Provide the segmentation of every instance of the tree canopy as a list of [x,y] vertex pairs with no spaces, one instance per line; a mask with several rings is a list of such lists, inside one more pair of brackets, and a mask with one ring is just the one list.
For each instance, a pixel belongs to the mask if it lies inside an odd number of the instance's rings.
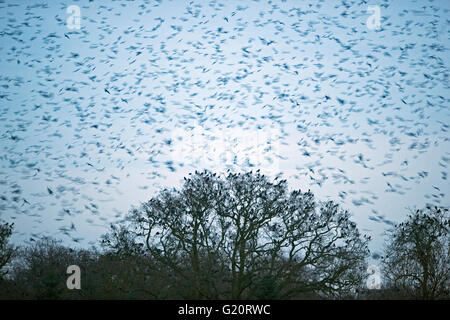
[[390,232],[383,259],[383,264],[386,286],[399,291],[408,297],[427,299],[449,298],[450,278],[450,245],[450,217],[448,208],[428,207],[427,208],[415,211],[410,214],[405,222],[399,224]]
[[341,209],[334,202],[317,202],[311,192],[289,191],[285,180],[270,181],[267,177],[259,173],[231,173],[223,177],[204,170],[188,176],[180,190],[164,190],[140,207],[130,212],[129,219],[137,236],[143,239],[153,258],[172,271],[177,282],[183,282],[191,290],[186,294],[190,298],[293,298],[307,295],[333,297],[354,292],[365,278],[368,237],[360,235],[355,223],[351,221],[349,212]]

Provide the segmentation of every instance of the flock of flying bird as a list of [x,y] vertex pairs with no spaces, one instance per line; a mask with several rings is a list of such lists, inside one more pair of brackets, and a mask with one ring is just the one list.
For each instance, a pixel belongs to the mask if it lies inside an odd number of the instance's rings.
[[[379,212],[387,202],[407,197],[419,203],[418,192],[424,204],[448,205],[449,128],[448,81],[449,8],[445,1],[413,1],[400,4],[380,0],[381,26],[377,31],[367,27],[367,1],[217,1],[147,1],[78,1],[63,3],[0,2],[0,218],[17,222],[16,229],[31,242],[46,234],[66,235],[73,241],[83,243],[79,223],[100,227],[124,216],[118,202],[130,201],[124,207],[146,200],[171,176],[181,178],[185,173],[209,167],[208,157],[202,157],[217,132],[236,132],[235,143],[253,149],[252,141],[239,140],[240,133],[277,129],[280,136],[270,141],[262,158],[267,163],[279,162],[279,170],[288,181],[298,180],[300,184],[354,208],[369,208],[368,219],[391,227],[390,212]],[[204,150],[178,157],[170,156],[173,149],[189,140],[199,127],[202,133]],[[80,29],[68,29],[68,5],[78,5],[80,9]],[[235,169],[259,169],[250,151]],[[132,198],[137,191],[147,194],[147,198]]]

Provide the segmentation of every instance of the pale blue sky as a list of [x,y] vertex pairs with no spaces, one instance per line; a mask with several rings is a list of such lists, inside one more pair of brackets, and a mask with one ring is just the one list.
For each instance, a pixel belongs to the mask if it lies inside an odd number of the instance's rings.
[[[0,214],[2,219],[16,222],[14,240],[24,244],[30,237],[48,235],[71,243],[71,237],[82,238],[81,245],[94,241],[133,206],[152,197],[163,186],[179,186],[186,173],[206,168],[221,171],[229,167],[235,170],[259,169],[271,175],[281,172],[292,188],[311,189],[319,200],[335,200],[352,212],[361,230],[373,237],[371,249],[380,250],[383,232],[389,225],[379,219],[398,222],[405,218],[408,207],[423,207],[427,203],[448,205],[449,124],[449,1],[172,1],[159,1],[5,1],[0,3],[0,69],[0,194]],[[81,11],[81,30],[68,30],[66,8],[77,4]],[[381,13],[381,30],[371,30],[366,25],[368,5],[378,5]],[[218,156],[220,148],[227,151],[228,162]],[[234,167],[230,155],[236,155]],[[70,229],[70,237],[63,232]]]

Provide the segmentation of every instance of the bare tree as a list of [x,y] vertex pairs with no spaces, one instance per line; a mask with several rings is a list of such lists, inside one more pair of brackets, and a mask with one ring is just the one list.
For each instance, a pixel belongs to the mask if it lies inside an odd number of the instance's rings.
[[448,299],[450,284],[450,256],[449,252],[450,236],[449,230],[450,222],[450,217],[448,208],[428,207],[422,210],[417,210],[409,215],[406,221],[397,225],[390,233],[383,259],[383,271],[387,287],[398,290],[403,296],[424,299]]
[[197,172],[186,179],[181,190],[164,190],[157,196],[130,212],[129,218],[137,235],[143,238],[151,255],[190,288],[186,298],[295,298],[307,294],[334,297],[349,293],[362,283],[365,276],[368,238],[360,235],[348,212],[341,209],[332,202],[316,203],[311,192],[288,191],[286,181],[277,179],[273,182],[260,173],[228,174],[225,178],[207,171]]

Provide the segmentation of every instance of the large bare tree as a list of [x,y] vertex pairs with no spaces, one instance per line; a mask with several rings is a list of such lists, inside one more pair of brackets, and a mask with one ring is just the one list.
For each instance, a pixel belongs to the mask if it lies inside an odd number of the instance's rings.
[[259,172],[238,174],[230,173],[224,177],[206,171],[195,173],[186,178],[181,190],[164,190],[137,209],[131,210],[129,218],[137,235],[143,238],[147,248],[156,261],[172,272],[179,285],[187,287],[186,298],[294,298],[308,295],[336,297],[352,293],[363,281],[365,276],[368,238],[360,235],[348,212],[341,209],[333,202],[317,203],[311,192],[288,191],[286,180],[270,180]]

